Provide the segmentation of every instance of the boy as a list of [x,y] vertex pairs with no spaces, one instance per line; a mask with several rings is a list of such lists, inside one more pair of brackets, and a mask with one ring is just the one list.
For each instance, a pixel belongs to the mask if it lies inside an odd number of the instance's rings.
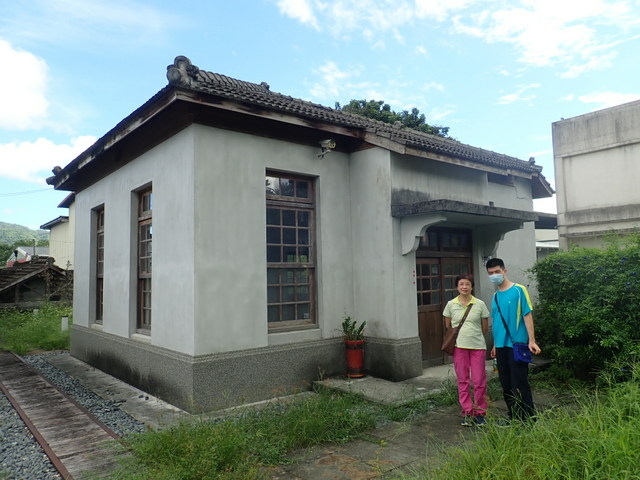
[[[528,363],[516,362],[513,355],[513,342],[527,343],[530,351],[537,356],[541,351],[535,339],[531,300],[525,286],[510,281],[506,276],[507,271],[503,260],[498,258],[492,258],[485,264],[490,281],[497,287],[491,303],[494,346],[491,352],[491,357],[496,358],[500,381],[505,402],[507,406],[509,420],[515,419],[524,421],[535,415],[533,399],[528,379]],[[508,333],[505,327],[505,323],[508,328]]]

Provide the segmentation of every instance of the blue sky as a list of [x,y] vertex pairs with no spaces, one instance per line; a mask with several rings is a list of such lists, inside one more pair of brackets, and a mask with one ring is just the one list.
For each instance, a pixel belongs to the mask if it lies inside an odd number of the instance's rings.
[[[67,211],[56,207],[69,192],[54,192],[44,181],[55,165],[64,166],[166,84],[166,68],[177,55],[185,55],[202,69],[257,83],[266,81],[274,91],[333,107],[354,98],[384,100],[396,111],[418,107],[430,123],[450,127],[450,135],[461,142],[524,159],[534,156],[552,186],[554,182],[551,122],[640,98],[640,2],[636,0],[360,0],[234,0],[186,1],[108,0],[0,0],[0,201],[0,221],[36,228]],[[539,211],[555,211],[554,200],[535,203]]]

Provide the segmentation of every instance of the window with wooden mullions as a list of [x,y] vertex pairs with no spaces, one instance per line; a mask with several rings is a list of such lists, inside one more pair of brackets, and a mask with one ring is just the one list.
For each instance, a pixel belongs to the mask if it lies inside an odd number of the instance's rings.
[[137,330],[146,334],[151,330],[151,309],[152,291],[151,287],[152,273],[152,214],[153,202],[152,191],[150,188],[138,193],[138,269],[138,278],[137,301],[138,306],[137,319]]
[[267,204],[266,213],[266,234],[268,323],[271,330],[279,328],[291,328],[315,324],[315,278],[314,239],[314,216],[313,181],[307,178],[283,174],[267,174],[265,183]]
[[95,293],[96,303],[95,322],[101,324],[103,320],[104,306],[104,207],[100,207],[94,210],[95,228],[96,256],[96,286]]

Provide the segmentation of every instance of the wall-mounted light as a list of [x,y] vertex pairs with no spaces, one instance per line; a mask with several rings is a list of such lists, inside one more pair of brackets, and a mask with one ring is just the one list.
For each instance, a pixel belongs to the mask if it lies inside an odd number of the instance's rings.
[[335,140],[331,139],[324,139],[326,140],[321,140],[319,143],[321,148],[321,152],[317,155],[319,159],[320,158],[324,158],[325,155],[334,149],[335,149],[336,145],[336,144]]

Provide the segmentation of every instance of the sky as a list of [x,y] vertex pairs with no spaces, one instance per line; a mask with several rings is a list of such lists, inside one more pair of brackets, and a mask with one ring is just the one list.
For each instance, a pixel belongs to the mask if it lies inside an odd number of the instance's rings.
[[[534,157],[549,182],[555,188],[551,128],[555,121],[640,99],[640,0],[265,0],[108,0],[0,0],[0,187],[0,221],[35,228],[68,212],[57,206],[70,192],[55,191],[44,182],[55,165],[64,166],[167,84],[166,68],[178,54],[187,56],[198,68],[255,83],[267,82],[273,91],[332,107],[354,99],[383,100],[396,112],[417,107],[430,124],[447,126],[451,137],[464,143],[523,159]],[[533,202],[537,211],[555,212],[555,197]]]

